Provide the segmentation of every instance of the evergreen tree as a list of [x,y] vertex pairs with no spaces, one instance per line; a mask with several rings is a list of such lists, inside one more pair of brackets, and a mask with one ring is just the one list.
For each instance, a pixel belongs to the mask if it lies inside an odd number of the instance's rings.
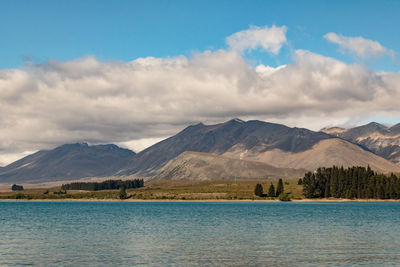
[[120,188],[120,190],[119,195],[120,199],[126,199],[127,197],[126,188],[125,190],[125,185],[122,185]]
[[313,191],[314,193],[312,186],[312,181],[311,176],[312,178],[312,174],[311,172],[307,172],[304,177],[303,180],[303,193],[306,198],[312,198],[313,196]]
[[384,199],[385,194],[384,189],[383,181],[381,180],[383,180],[381,176],[379,176],[378,179],[376,194],[376,198],[379,199]]
[[330,185],[331,177],[328,177],[325,187],[324,194],[325,194],[324,197],[327,198],[331,197],[331,193],[330,191],[331,187]]
[[299,179],[297,184],[300,185],[304,184],[303,183],[302,179],[301,178]]
[[263,197],[263,188],[261,184],[256,184],[255,190],[254,193],[256,196]]
[[345,191],[345,171],[343,167],[342,165],[338,172],[338,184],[337,193],[335,197],[337,198],[341,198],[344,197]]
[[334,197],[337,192],[337,167],[335,166],[334,165],[331,169],[330,186],[329,193],[329,197]]
[[398,199],[400,199],[400,178],[396,177],[394,185],[395,189],[394,188],[396,196],[395,198]]
[[282,179],[279,179],[275,195],[278,196],[283,193],[284,193],[284,187]]
[[270,188],[269,186],[268,196],[271,197],[275,197],[275,189],[273,184],[271,182]]
[[374,173],[370,168],[358,167],[352,167],[345,169],[342,166],[340,169],[335,166],[331,168],[319,168],[315,173],[307,172],[302,180],[303,186],[303,193],[306,198],[320,198],[324,197],[347,198],[366,198],[389,199],[400,199],[400,180],[396,175],[392,174],[389,176]]
[[375,183],[376,179],[374,176],[370,178],[368,183],[367,194],[367,198],[374,198],[375,196],[375,187],[376,189]]
[[324,171],[325,174],[325,169],[318,168],[316,173],[315,176],[315,180],[314,193],[315,197],[322,197],[325,195],[324,190],[325,178],[322,172]]

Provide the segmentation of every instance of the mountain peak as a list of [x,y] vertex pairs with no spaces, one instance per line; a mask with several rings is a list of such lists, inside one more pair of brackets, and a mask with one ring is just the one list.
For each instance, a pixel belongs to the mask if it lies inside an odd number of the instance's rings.
[[155,174],[159,168],[165,165],[168,161],[186,151],[213,153],[220,155],[229,151],[235,151],[239,149],[258,151],[257,153],[268,151],[277,150],[294,153],[305,151],[309,149],[322,140],[332,138],[332,136],[319,132],[315,132],[302,128],[291,128],[284,125],[254,120],[245,122],[239,119],[233,119],[226,122],[212,125],[206,125],[201,127],[195,126],[189,126],[179,133],[142,151],[135,156],[135,161],[125,169],[121,170],[121,174],[129,175],[134,174],[148,176]]
[[400,134],[400,123],[399,123],[397,124],[396,124],[390,127],[389,130],[392,134]]
[[328,127],[330,128],[325,127],[320,130],[320,132],[324,132],[324,133],[336,136],[340,136],[338,135],[346,131],[347,130],[346,128],[338,127]]
[[130,161],[134,157],[135,153],[130,150],[122,148],[112,144],[90,146],[85,143],[64,144],[51,150],[42,150],[27,156],[5,167],[0,169],[0,182],[40,182],[77,179],[87,177],[101,177],[113,175]]
[[388,132],[388,127],[385,126],[376,122],[371,122],[369,123],[364,125],[349,129],[341,134],[340,136],[348,140],[349,139],[353,141],[354,141],[358,138],[368,136],[376,132],[382,134],[387,134]]
[[369,127],[384,128],[386,129],[387,128],[386,126],[376,122],[371,122],[363,126]]
[[240,123],[244,123],[246,122],[238,118],[233,118],[235,119],[230,119],[232,120],[228,121],[229,124],[229,122]]
[[77,143],[72,143],[66,144],[56,147],[56,149],[60,149],[69,148],[73,149],[76,148],[85,148],[89,147],[88,143],[84,142],[79,142]]

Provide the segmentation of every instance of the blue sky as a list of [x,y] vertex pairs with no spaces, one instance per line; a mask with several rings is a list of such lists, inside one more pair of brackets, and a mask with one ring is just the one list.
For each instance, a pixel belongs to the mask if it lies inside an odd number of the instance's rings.
[[262,120],[315,130],[332,126],[350,127],[374,121],[391,124],[400,123],[400,68],[399,64],[400,42],[399,27],[400,1],[203,1],[102,1],[42,1],[0,0],[0,115],[0,166],[39,149],[52,148],[61,144],[86,141],[93,144],[113,143],[138,151],[195,123],[218,123],[234,118]]
[[[355,59],[339,52],[337,46],[326,41],[322,36],[328,32],[333,32],[348,36],[361,36],[365,38],[378,41],[385,47],[396,50],[400,45],[400,36],[398,32],[400,8],[400,1],[214,1],[70,1],[16,1],[1,1],[0,18],[0,68],[20,68],[27,59],[36,63],[44,62],[49,58],[60,60],[71,60],[87,55],[93,55],[102,60],[119,60],[128,61],[145,56],[164,57],[182,55],[189,55],[194,51],[212,50],[226,48],[225,38],[233,33],[246,29],[251,25],[284,25],[288,26],[287,37],[289,45],[277,56],[254,52],[245,56],[252,62],[273,65],[286,64],[291,61],[291,48],[308,50],[351,63]],[[363,63],[376,70],[397,71],[400,67],[388,57]]]

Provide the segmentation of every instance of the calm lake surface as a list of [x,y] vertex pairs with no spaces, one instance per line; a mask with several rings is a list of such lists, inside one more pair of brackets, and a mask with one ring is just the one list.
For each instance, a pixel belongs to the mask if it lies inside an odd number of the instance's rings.
[[0,202],[0,266],[40,265],[45,266],[124,266],[143,265],[158,266],[162,265],[189,266],[199,265],[204,266],[348,266],[400,266],[400,202],[353,202],[271,203],[249,202],[35,202]]

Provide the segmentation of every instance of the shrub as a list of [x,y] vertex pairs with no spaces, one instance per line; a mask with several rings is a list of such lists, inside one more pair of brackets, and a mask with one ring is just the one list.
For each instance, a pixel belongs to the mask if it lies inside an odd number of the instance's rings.
[[67,194],[67,192],[65,189],[64,191],[62,190],[58,191],[56,191],[52,194],[58,194],[59,195],[63,194]]
[[22,191],[23,190],[23,186],[21,185],[13,184],[11,188],[12,191]]
[[285,193],[281,193],[278,197],[279,200],[282,201],[291,201],[291,199],[289,195]]
[[23,199],[26,197],[24,196],[26,195],[19,193],[15,195],[15,198],[18,199]]

